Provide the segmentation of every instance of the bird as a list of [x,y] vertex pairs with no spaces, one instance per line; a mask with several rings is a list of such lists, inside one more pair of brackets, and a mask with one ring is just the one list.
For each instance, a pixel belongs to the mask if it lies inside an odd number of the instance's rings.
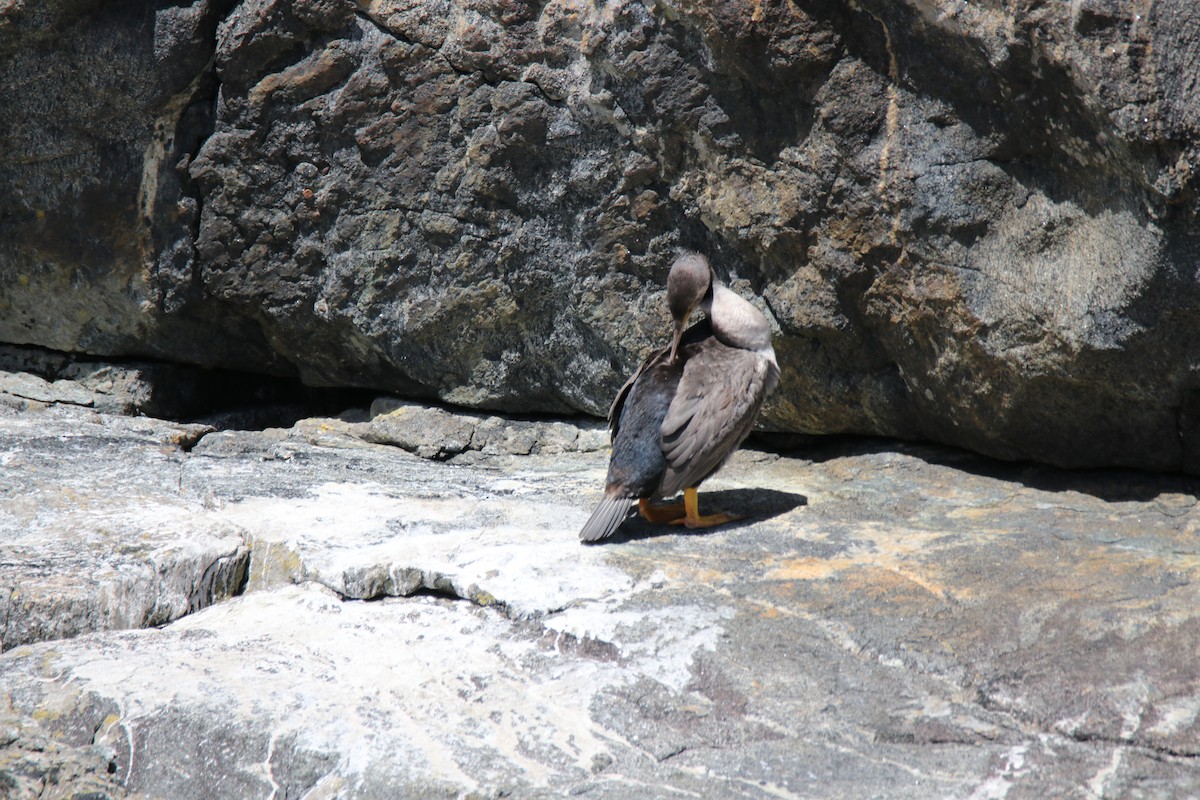
[[[619,391],[610,408],[611,453],[604,496],[580,532],[581,542],[596,542],[607,538],[622,524],[635,499],[642,518],[654,523],[681,524],[690,528],[706,528],[742,518],[723,512],[701,515],[696,487],[719,469],[747,437],[767,397],[775,390],[780,376],[768,320],[755,306],[717,280],[706,256],[687,251],[674,260],[667,280],[667,302],[675,327],[670,345],[653,351]],[[693,310],[702,309],[706,317],[685,329]],[[683,503],[655,503],[683,491]]]

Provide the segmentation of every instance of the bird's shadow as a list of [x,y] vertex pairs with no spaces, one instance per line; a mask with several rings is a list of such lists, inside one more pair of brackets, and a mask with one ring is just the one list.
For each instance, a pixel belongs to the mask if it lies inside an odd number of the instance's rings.
[[705,535],[716,532],[733,530],[762,522],[787,513],[794,509],[808,504],[808,498],[802,494],[760,488],[756,489],[737,489],[699,492],[699,509],[702,516],[722,512],[738,515],[742,518],[718,526],[690,529],[682,525],[646,522],[635,510],[621,525],[614,534],[598,543],[614,543],[679,534],[690,535]]

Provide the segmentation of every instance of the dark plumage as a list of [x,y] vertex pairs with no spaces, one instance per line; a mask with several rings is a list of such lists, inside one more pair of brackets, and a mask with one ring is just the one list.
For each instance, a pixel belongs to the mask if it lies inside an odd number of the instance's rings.
[[[640,513],[649,520],[704,528],[738,518],[728,514],[699,515],[695,487],[719,469],[749,433],[764,401],[777,384],[779,373],[771,343],[769,323],[755,307],[713,279],[707,259],[694,253],[675,260],[668,281],[668,304],[676,325],[671,345],[653,352],[619,392],[608,415],[613,441],[604,497],[579,534],[584,542],[598,541],[612,534],[623,521],[633,500],[638,499]],[[656,507],[650,503],[684,490],[684,503]],[[699,306],[708,318],[684,330],[688,317]]]

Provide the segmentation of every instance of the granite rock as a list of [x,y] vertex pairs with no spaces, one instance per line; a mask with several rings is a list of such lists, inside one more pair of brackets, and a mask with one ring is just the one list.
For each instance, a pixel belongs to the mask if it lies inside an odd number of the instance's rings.
[[477,452],[483,455],[509,455],[550,454],[572,452],[594,452],[608,449],[609,432],[607,424],[577,420],[568,422],[545,419],[517,419],[450,410],[392,398],[380,398],[371,406],[369,427],[362,435],[367,441],[398,446],[422,457],[442,460]]
[[[43,547],[79,552],[80,530],[124,532],[128,564],[155,562],[163,543],[225,534],[249,555],[239,592],[165,624],[127,630],[87,617],[72,636],[22,644],[0,653],[0,783],[27,797],[53,769],[58,796],[212,797],[585,796],[628,798],[679,793],[748,797],[1181,797],[1200,792],[1200,672],[1192,655],[1200,645],[1200,510],[1195,482],[1134,472],[1074,472],[992,462],[959,451],[858,441],[830,442],[795,455],[745,449],[701,493],[702,506],[746,513],[742,523],[696,533],[629,520],[610,545],[583,547],[575,538],[603,484],[604,452],[461,453],[442,462],[364,440],[371,423],[361,415],[309,420],[289,429],[210,431],[181,448],[179,424],[64,408],[0,411],[0,428],[20,449],[0,463],[7,508],[25,484],[62,488],[40,517]],[[43,578],[106,591],[80,578],[96,569],[94,554],[45,561]],[[8,543],[25,522],[0,515],[0,538]]]
[[250,555],[240,528],[196,514],[194,504],[179,497],[180,455],[210,428],[112,416],[65,407],[22,413],[0,408],[0,538],[4,548],[0,573],[0,648],[8,649],[27,642],[69,638],[88,631],[161,625],[239,593],[246,579]]

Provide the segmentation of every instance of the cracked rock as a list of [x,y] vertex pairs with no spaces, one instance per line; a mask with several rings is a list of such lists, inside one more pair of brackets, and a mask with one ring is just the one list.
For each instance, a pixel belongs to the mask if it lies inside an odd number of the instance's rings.
[[[62,792],[178,798],[236,797],[554,796],[589,794],[620,799],[676,793],[752,797],[1068,796],[1082,787],[1097,796],[1189,797],[1199,791],[1197,706],[1200,672],[1188,655],[1200,647],[1197,491],[1189,480],[1129,472],[1076,473],[1001,464],[931,447],[887,448],[877,443],[827,443],[790,456],[745,449],[704,488],[701,503],[748,515],[741,523],[695,533],[630,518],[609,545],[580,548],[575,535],[602,488],[604,452],[500,454],[437,462],[367,440],[366,414],[308,420],[290,429],[211,432],[187,452],[173,445],[177,424],[64,408],[2,412],[4,514],[26,485],[55,486],[78,503],[50,503],[30,517],[51,557],[25,586],[71,586],[96,609],[118,593],[102,581],[79,581],[120,555],[117,573],[158,576],[124,583],[125,608],[178,605],[182,615],[126,631],[97,616],[0,653],[0,785],[26,787],[55,774]],[[212,586],[213,603],[193,609],[164,553],[182,539],[213,556],[208,570],[187,571],[189,586]],[[204,549],[217,531],[231,536],[231,550]],[[232,564],[248,553],[244,584]]]
[[0,540],[4,543],[0,580],[0,648],[6,650],[27,642],[71,637],[88,631],[161,625],[241,592],[250,555],[236,526],[198,513],[197,503],[180,492],[181,443],[190,442],[195,426],[103,415],[65,405],[29,415],[0,406]]

